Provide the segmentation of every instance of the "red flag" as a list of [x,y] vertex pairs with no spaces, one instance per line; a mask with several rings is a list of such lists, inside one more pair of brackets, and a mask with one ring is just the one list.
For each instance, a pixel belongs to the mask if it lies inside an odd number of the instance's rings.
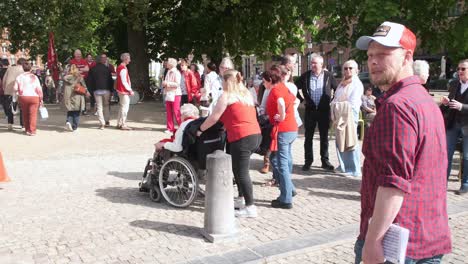
[[59,75],[57,62],[58,62],[57,56],[54,45],[54,36],[53,32],[49,32],[49,42],[48,49],[47,64],[50,71],[51,69],[51,72],[53,80],[58,81],[59,79]]

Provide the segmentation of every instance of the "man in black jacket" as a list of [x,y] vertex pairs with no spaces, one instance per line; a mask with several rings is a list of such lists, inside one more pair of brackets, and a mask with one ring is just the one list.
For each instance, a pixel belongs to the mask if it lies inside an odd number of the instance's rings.
[[110,97],[112,93],[113,87],[113,81],[111,73],[108,66],[106,66],[107,61],[107,57],[104,53],[100,55],[98,64],[92,68],[89,72],[87,82],[88,80],[88,89],[94,92],[97,108],[98,117],[100,122],[100,129],[104,129],[105,127],[110,125],[109,120],[110,119],[109,110]]
[[448,154],[448,164],[447,177],[449,177],[451,169],[452,160],[456,144],[460,137],[462,138],[463,150],[463,175],[460,188],[456,193],[461,195],[468,194],[468,59],[464,59],[458,64],[457,73],[458,73],[459,81],[455,81],[451,83],[448,97],[442,97],[441,100],[442,105],[441,108],[444,115],[446,130]]
[[305,134],[305,141],[304,145],[305,157],[305,163],[301,170],[308,171],[313,161],[313,137],[317,123],[320,136],[320,152],[322,167],[327,170],[333,171],[334,167],[329,161],[328,144],[328,134],[330,122],[330,103],[332,96],[332,92],[337,88],[337,82],[330,72],[323,70],[323,57],[315,53],[311,55],[311,70],[301,75],[296,84],[299,90],[302,90],[303,98],[298,92],[298,97],[301,101],[305,101],[305,116],[304,120]]

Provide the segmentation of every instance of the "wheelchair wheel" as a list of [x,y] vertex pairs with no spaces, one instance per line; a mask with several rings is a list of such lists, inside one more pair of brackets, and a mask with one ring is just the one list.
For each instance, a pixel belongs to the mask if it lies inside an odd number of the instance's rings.
[[190,205],[196,197],[198,185],[196,173],[192,165],[186,160],[180,157],[173,157],[163,164],[159,173],[159,185],[162,194],[168,203],[175,207],[186,207]]
[[162,197],[161,192],[161,191],[158,185],[153,185],[150,189],[149,194],[151,201],[156,202],[160,202]]

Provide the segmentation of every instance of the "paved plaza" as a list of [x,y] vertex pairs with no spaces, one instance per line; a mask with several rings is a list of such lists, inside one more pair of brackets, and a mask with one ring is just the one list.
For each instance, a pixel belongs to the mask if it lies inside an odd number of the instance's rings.
[[[237,219],[239,234],[237,238],[219,243],[210,243],[201,236],[204,217],[204,202],[201,196],[189,208],[177,209],[164,203],[153,203],[146,193],[139,193],[138,186],[146,161],[152,154],[155,142],[165,137],[164,115],[162,103],[146,102],[130,106],[129,125],[135,129],[131,131],[123,131],[112,128],[100,131],[96,116],[82,117],[78,131],[72,133],[64,130],[65,112],[57,105],[48,106],[51,119],[39,122],[37,137],[26,137],[18,127],[12,132],[7,131],[5,117],[0,114],[0,147],[12,182],[0,184],[0,264],[21,263],[219,263],[354,263],[353,247],[359,226],[360,200],[360,180],[322,170],[318,159],[309,173],[302,172],[304,138],[302,132],[294,144],[294,169],[293,180],[298,192],[292,210],[272,209],[269,202],[277,197],[279,190],[261,185],[272,176],[258,173],[263,163],[263,157],[252,155],[251,174],[254,184],[254,194],[259,216],[253,219]],[[468,251],[468,196],[458,196],[453,193],[459,187],[455,167],[447,191],[454,252],[444,258],[444,263],[467,263]],[[330,147],[330,156],[333,164],[337,165],[335,148]],[[117,106],[113,105],[111,125],[115,125]],[[318,137],[314,142],[316,158],[318,155]]]

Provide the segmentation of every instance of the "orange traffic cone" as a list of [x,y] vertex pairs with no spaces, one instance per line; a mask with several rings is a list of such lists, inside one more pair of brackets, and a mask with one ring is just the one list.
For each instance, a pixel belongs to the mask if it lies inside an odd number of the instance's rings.
[[10,178],[8,177],[6,169],[4,164],[3,159],[1,152],[0,153],[0,182],[6,182],[10,181]]

